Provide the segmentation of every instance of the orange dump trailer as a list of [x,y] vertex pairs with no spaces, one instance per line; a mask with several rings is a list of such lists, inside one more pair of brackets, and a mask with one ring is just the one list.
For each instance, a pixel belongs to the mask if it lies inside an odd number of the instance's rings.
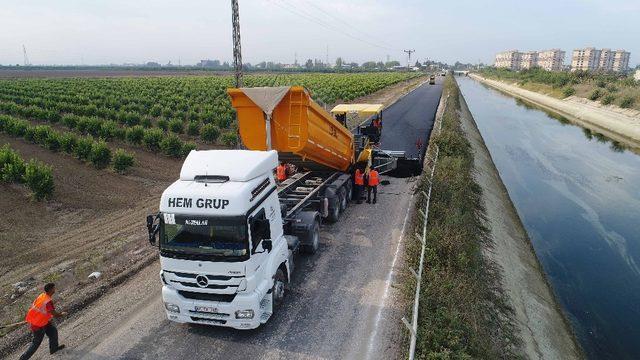
[[354,136],[327,112],[310,98],[310,94],[301,86],[290,87],[234,88],[226,90],[231,98],[232,106],[236,108],[240,134],[244,145],[251,150],[275,150],[279,152],[281,160],[311,169],[323,167],[346,172],[355,161]]

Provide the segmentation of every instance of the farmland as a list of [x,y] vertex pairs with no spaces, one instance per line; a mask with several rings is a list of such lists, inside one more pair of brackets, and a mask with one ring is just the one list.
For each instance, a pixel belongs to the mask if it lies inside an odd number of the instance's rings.
[[[123,273],[142,266],[158,256],[145,240],[144,216],[157,208],[158,198],[164,188],[178,177],[182,157],[192,148],[206,149],[227,147],[236,143],[235,116],[225,91],[232,83],[232,77],[187,76],[181,77],[80,78],[66,79],[22,79],[0,80],[0,147],[8,145],[4,151],[13,163],[28,165],[32,159],[52,173],[53,193],[38,200],[24,175],[1,183],[0,207],[10,209],[0,227],[0,304],[3,324],[20,320],[37,284],[45,280],[55,281],[62,290],[57,296],[72,309],[104,290],[105,284],[121,281]],[[366,96],[368,101],[376,101],[376,94],[387,94],[392,88],[405,89],[408,80],[418,75],[403,73],[373,73],[369,74],[318,74],[258,75],[245,77],[245,86],[302,85],[309,89],[316,100],[330,106],[338,102],[356,100]],[[88,275],[97,269],[103,273],[99,282],[88,279]]]
[[[237,142],[233,121],[234,112],[229,103],[225,89],[233,85],[231,77],[175,77],[169,78],[89,79],[39,80],[19,80],[5,81],[0,92],[0,113],[60,125],[68,130],[108,141],[112,140],[125,141],[134,146],[140,146],[149,150],[180,158],[196,147],[196,142],[232,146]],[[382,74],[339,74],[267,75],[246,77],[245,86],[253,87],[258,86],[301,85],[311,90],[316,101],[326,104],[332,104],[339,100],[346,101],[365,96],[390,85],[409,78],[411,74],[386,73]]]

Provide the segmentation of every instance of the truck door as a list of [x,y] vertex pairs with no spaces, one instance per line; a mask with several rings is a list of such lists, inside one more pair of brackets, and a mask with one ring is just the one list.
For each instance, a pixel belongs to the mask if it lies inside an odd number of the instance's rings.
[[[265,247],[265,240],[271,241],[271,229],[269,221],[266,216],[265,209],[261,208],[254,213],[249,219],[249,229],[251,244],[251,259],[247,270],[254,274],[260,271],[262,266],[265,266],[269,253]],[[272,276],[266,272],[265,271],[266,276]]]

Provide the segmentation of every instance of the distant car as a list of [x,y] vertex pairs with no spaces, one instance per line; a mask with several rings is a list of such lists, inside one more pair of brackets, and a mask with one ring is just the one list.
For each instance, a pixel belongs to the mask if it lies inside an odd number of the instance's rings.
[[429,79],[429,83],[430,85],[434,85],[436,83],[435,79],[435,75],[431,75]]
[[441,74],[441,76],[446,76],[446,72],[444,70]]

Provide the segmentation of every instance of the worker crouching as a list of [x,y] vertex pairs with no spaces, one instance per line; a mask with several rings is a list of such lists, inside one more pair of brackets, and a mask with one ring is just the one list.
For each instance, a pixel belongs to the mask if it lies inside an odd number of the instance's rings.
[[377,188],[379,184],[379,174],[376,169],[371,169],[369,172],[367,179],[367,203],[371,203],[371,194],[373,191],[373,204],[376,204],[377,200]]
[[27,350],[20,358],[21,360],[28,359],[36,352],[46,334],[49,339],[49,347],[50,355],[64,348],[66,345],[59,345],[57,328],[51,322],[52,318],[57,318],[66,315],[66,312],[57,312],[52,301],[52,297],[55,292],[55,284],[49,283],[44,286],[44,292],[37,297],[27,313],[25,320],[31,327],[33,334],[33,339],[31,345]]

